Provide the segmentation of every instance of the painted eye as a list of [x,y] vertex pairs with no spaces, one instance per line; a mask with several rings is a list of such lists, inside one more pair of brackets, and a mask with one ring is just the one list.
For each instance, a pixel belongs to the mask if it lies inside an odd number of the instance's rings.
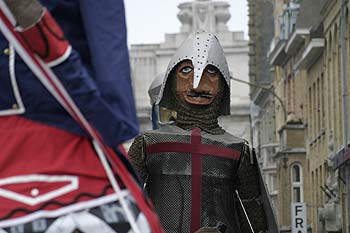
[[208,68],[207,71],[209,74],[216,74],[216,72],[217,72],[215,68]]
[[182,67],[181,72],[186,74],[190,73],[193,69],[189,66],[187,66],[183,68]]

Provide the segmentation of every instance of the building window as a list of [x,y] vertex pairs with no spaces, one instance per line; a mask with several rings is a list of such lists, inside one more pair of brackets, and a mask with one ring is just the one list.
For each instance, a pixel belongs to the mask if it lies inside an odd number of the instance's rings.
[[300,0],[293,0],[295,1],[290,1],[286,8],[283,12],[281,16],[279,16],[280,18],[280,39],[282,39],[287,40],[289,36],[295,29],[295,27],[297,19],[299,12],[300,4]]
[[309,117],[308,128],[309,138],[310,142],[312,139],[312,135],[313,137],[312,133],[313,127],[312,129],[313,125],[312,124],[313,120],[313,116],[312,113],[313,115],[312,107],[313,109],[312,103],[313,105],[312,100],[312,90],[310,86],[309,88],[309,92],[307,93],[309,93],[308,97],[309,99],[308,103]]
[[302,168],[300,164],[293,164],[291,168],[291,177],[292,197],[292,201],[293,203],[298,202],[303,202],[303,185],[302,172]]
[[270,183],[271,187],[270,185],[271,188],[271,192],[273,192],[277,191],[277,175],[275,174],[271,174],[271,182],[270,180],[271,184]]
[[320,93],[321,97],[321,119],[322,117],[321,123],[321,127],[324,131],[325,127],[325,121],[326,117],[325,108],[325,94],[326,94],[324,82],[324,76],[322,72],[321,74],[321,89]]

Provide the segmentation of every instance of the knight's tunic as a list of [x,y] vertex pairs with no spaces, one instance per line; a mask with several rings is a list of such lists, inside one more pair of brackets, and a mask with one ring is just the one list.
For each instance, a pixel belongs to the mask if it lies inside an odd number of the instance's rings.
[[220,135],[212,135],[200,130],[199,128],[195,128],[190,131],[174,126],[168,126],[157,130],[146,132],[142,135],[144,141],[145,155],[145,163],[148,176],[146,188],[153,202],[162,222],[167,232],[192,232],[204,226],[208,226],[213,227],[223,222],[227,227],[226,232],[241,232],[238,223],[238,217],[236,213],[235,192],[235,183],[237,180],[237,172],[242,158],[245,141],[227,133]]

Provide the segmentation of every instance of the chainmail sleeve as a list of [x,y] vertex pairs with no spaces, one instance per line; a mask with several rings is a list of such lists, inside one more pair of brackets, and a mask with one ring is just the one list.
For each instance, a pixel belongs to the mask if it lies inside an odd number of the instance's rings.
[[146,168],[145,159],[144,140],[143,136],[142,135],[138,135],[134,140],[128,152],[129,155],[131,159],[131,161],[136,170],[138,171],[140,176],[144,183],[146,179],[148,174]]
[[[237,175],[238,181],[236,187],[239,195],[248,217],[252,225],[255,232],[267,232],[267,228],[265,219],[264,206],[262,202],[260,185],[259,178],[259,173],[258,171],[259,167],[256,160],[252,156],[248,145],[245,145],[243,149],[241,160]],[[247,219],[243,211],[243,209],[237,197],[237,209],[241,230],[243,232],[251,232]]]

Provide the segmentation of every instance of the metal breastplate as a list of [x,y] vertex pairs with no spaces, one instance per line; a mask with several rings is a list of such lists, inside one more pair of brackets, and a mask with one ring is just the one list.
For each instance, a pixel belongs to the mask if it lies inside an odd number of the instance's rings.
[[242,149],[244,144],[243,140],[238,139],[228,134],[220,135],[211,135],[204,132],[200,132],[198,128],[189,131],[183,130],[175,126],[169,126],[160,130],[152,131],[144,134],[146,150],[146,162],[147,170],[149,175],[147,181],[147,191],[155,206],[155,208],[160,217],[161,222],[165,228],[166,232],[193,232],[201,227],[206,226],[215,227],[219,222],[224,223],[227,227],[227,232],[240,232],[235,209],[234,184]]

